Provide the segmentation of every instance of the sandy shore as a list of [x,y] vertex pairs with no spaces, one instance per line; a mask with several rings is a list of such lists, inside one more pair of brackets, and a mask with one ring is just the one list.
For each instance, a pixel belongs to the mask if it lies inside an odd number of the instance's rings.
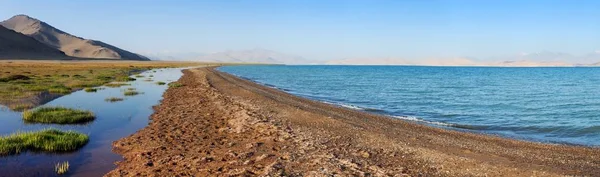
[[463,176],[550,176],[577,175],[596,176],[600,174],[600,149],[535,143],[441,129],[338,107],[297,97],[216,71],[210,68],[186,70],[180,81],[186,86],[168,89],[161,104],[156,107],[150,125],[135,134],[114,143],[114,150],[126,158],[106,176],[137,176],[141,175],[158,176],[366,176]]

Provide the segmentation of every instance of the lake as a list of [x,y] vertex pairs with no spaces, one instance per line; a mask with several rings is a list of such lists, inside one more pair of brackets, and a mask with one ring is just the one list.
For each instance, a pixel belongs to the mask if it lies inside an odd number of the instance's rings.
[[506,137],[539,142],[596,146],[600,146],[600,79],[600,68],[584,67],[552,68],[467,67],[385,66],[285,66],[221,66],[219,70],[300,96],[348,108],[366,111],[439,127],[464,131],[497,135]]

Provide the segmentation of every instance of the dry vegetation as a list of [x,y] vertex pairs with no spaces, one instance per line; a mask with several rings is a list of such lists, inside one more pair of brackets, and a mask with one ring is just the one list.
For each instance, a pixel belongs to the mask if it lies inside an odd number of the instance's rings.
[[30,108],[44,103],[36,98],[43,94],[64,95],[80,89],[98,86],[113,82],[125,82],[134,80],[136,79],[129,76],[145,70],[157,68],[180,67],[184,67],[206,65],[202,63],[188,62],[150,62],[128,61],[28,61],[22,60],[18,61],[0,61],[0,104],[7,105],[10,109],[11,105]]

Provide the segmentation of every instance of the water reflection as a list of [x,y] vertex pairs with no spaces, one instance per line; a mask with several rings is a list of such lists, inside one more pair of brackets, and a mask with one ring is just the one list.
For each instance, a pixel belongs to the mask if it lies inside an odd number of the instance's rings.
[[[68,161],[71,165],[68,175],[79,176],[100,176],[115,168],[114,162],[121,160],[121,156],[112,152],[112,142],[129,135],[146,126],[149,121],[149,116],[153,113],[152,106],[159,104],[163,93],[168,87],[167,85],[157,85],[155,81],[169,82],[177,80],[182,76],[181,69],[158,69],[140,73],[147,78],[151,77],[155,82],[149,82],[139,79],[130,83],[131,85],[118,88],[102,87],[95,92],[78,91],[51,101],[43,106],[62,106],[72,108],[90,110],[96,115],[96,119],[91,123],[80,125],[33,124],[24,122],[21,117],[23,113],[11,111],[5,107],[0,106],[0,135],[4,136],[21,131],[31,131],[52,128],[64,130],[74,130],[89,135],[90,141],[86,146],[75,152],[59,154],[28,152],[13,156],[0,157],[0,169],[1,175],[16,176],[54,176],[54,165],[60,162]],[[128,88],[133,88],[145,94],[124,97],[123,90]],[[124,101],[112,102],[104,101],[110,97],[124,98]]]

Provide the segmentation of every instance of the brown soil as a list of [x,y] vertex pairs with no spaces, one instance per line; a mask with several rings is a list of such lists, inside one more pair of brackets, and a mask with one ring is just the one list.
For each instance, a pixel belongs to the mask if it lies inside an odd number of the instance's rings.
[[114,143],[115,150],[126,158],[106,176],[328,176],[550,176],[575,175],[594,176],[600,174],[600,149],[535,143],[435,128],[414,123],[342,108],[297,97],[216,71],[210,68],[186,70],[184,76],[177,82],[184,83],[183,87],[169,89],[164,95],[164,99],[152,116],[150,125],[131,136]]

